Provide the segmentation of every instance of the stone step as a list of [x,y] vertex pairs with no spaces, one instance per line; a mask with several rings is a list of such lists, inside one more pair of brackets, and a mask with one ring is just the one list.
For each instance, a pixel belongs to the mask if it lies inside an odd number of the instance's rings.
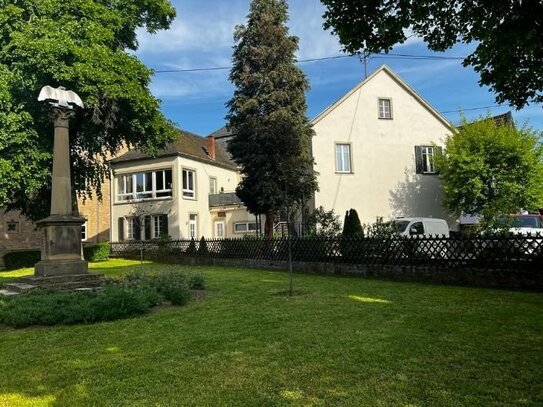
[[99,283],[100,284],[104,282],[104,278],[103,274],[93,273],[89,273],[87,274],[65,275],[46,276],[48,277],[36,276],[31,276],[21,277],[18,281],[25,283],[37,286],[47,286],[67,283],[76,282],[85,282],[89,284]]
[[5,289],[12,292],[23,293],[31,291],[37,288],[35,285],[28,284],[23,282],[18,282],[16,283],[8,283],[4,285]]
[[0,297],[6,297],[15,296],[21,293],[13,291],[12,291],[5,289],[0,289]]

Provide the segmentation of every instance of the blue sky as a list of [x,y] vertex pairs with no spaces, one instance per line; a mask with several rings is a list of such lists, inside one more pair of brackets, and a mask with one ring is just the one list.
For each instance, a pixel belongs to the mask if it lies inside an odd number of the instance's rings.
[[[172,0],[178,14],[170,30],[151,35],[142,31],[138,36],[140,47],[136,54],[148,66],[156,70],[170,70],[230,66],[234,26],[245,22],[250,0]],[[494,115],[512,110],[507,105],[476,110],[470,109],[497,105],[494,96],[489,90],[478,85],[478,75],[470,68],[462,68],[461,61],[449,60],[418,60],[374,57],[369,61],[368,74],[385,63],[395,71],[425,99],[453,123],[459,123],[461,109],[469,120],[489,112]],[[151,88],[153,94],[161,99],[163,112],[181,128],[205,136],[224,125],[226,112],[225,103],[232,96],[233,88],[228,79],[229,70],[192,72],[156,73]],[[309,118],[312,118],[347,92],[364,78],[364,67],[356,57],[301,63],[301,67],[308,77],[312,87],[307,96]],[[299,60],[341,55],[341,46],[336,37],[322,29],[324,7],[319,0],[290,0],[290,32],[300,38]],[[513,111],[513,118],[521,124],[527,122],[534,128],[543,130],[542,105],[532,105],[520,111]],[[432,54],[419,38],[410,38],[407,43],[395,47],[394,53],[417,55],[428,55]],[[474,46],[460,45],[439,56],[466,56]]]

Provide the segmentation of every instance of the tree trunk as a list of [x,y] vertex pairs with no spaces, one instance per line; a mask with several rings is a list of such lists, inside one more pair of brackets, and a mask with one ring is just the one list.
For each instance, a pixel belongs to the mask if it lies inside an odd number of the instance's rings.
[[274,216],[275,218],[274,213],[270,211],[266,214],[265,229],[265,237],[268,238],[273,238]]

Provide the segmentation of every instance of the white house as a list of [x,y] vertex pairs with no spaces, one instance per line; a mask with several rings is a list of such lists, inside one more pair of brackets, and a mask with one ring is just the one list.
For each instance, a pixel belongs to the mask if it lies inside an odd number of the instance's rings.
[[235,194],[235,189],[239,181],[239,171],[229,157],[224,144],[216,142],[215,137],[203,138],[185,131],[180,131],[178,140],[159,152],[156,157],[150,157],[137,150],[132,150],[110,161],[112,173],[111,192],[111,241],[134,240],[148,240],[167,235],[173,239],[208,238],[239,237],[256,231],[256,218],[248,213]]
[[341,216],[350,208],[356,209],[363,223],[373,223],[378,216],[387,219],[404,216],[445,218],[451,228],[457,228],[456,222],[442,206],[443,194],[440,181],[434,165],[434,157],[451,131],[451,124],[387,66],[382,66],[348,93],[317,116],[312,122],[315,133],[312,142],[312,150],[320,190],[316,194],[312,203],[313,208],[321,206],[328,210],[333,209]]

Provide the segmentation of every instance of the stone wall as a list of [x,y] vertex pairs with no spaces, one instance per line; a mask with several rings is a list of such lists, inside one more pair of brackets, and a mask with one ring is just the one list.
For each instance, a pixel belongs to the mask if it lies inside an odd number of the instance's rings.
[[[42,235],[38,230],[35,224],[27,219],[17,211],[2,212],[0,209],[0,270],[4,269],[3,256],[8,252],[24,250],[41,250],[42,240]],[[93,194],[92,199],[78,199],[79,214],[87,220],[87,240],[82,244],[87,245],[91,245],[109,240],[110,208],[109,202],[110,198],[110,184],[108,179],[102,186],[102,201],[98,200],[97,196]],[[16,223],[18,227],[17,231],[8,231],[8,225]]]

